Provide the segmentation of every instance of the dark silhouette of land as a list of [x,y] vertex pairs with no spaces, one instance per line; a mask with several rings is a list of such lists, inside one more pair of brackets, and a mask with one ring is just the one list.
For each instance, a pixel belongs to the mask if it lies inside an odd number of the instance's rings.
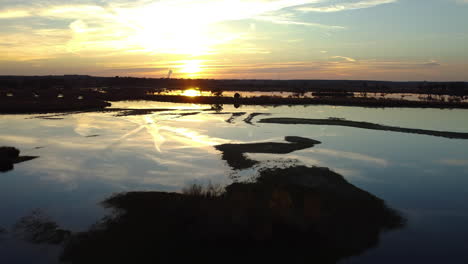
[[230,167],[236,170],[247,169],[259,163],[260,162],[250,159],[244,155],[247,153],[262,153],[285,154],[295,151],[312,147],[322,142],[306,138],[290,136],[284,138],[289,143],[278,143],[274,142],[256,143],[234,144],[224,144],[215,146],[216,149],[222,152],[222,159],[226,161]]
[[[464,82],[401,82],[367,81],[301,80],[224,80],[202,79],[172,79],[162,78],[158,79],[119,77],[98,77],[74,75],[64,76],[0,76],[0,113],[41,113],[101,109],[109,106],[109,101],[132,100],[147,100],[182,103],[192,103],[218,105],[226,104],[241,105],[291,105],[318,104],[373,107],[424,107],[447,108],[468,108],[468,104],[462,101],[468,97],[468,85]],[[402,99],[374,98],[365,96],[353,97],[353,93],[379,93],[383,94],[402,93],[424,94],[432,100],[412,101]],[[193,88],[198,86],[201,91],[211,91],[211,96],[203,96],[193,97],[164,94],[168,90]],[[263,96],[251,97],[242,97],[242,91],[279,92],[289,92],[294,95],[288,97]],[[235,96],[223,96],[223,91],[239,91]],[[312,92],[315,97],[311,98],[300,97],[308,92]],[[437,95],[444,96],[437,100],[431,99]]]
[[13,232],[16,237],[31,243],[36,244],[60,244],[71,235],[71,232],[67,230],[61,229],[58,224],[49,217],[43,212],[39,210],[35,210],[30,214],[23,217],[15,223],[13,228]]
[[61,260],[68,263],[232,263],[279,263],[335,263],[344,258],[360,254],[377,245],[382,232],[404,227],[406,221],[398,212],[388,207],[383,200],[350,184],[340,175],[326,168],[297,166],[283,169],[263,169],[254,182],[233,183],[223,188],[212,186],[205,187],[193,185],[182,193],[170,193],[153,191],[121,193],[106,199],[102,205],[115,210],[86,231],[73,233],[60,229],[57,224],[46,217],[28,216],[20,220],[15,231],[35,243],[63,244]]
[[353,121],[341,119],[332,118],[326,119],[317,119],[295,118],[268,118],[257,121],[260,123],[290,124],[299,124],[318,125],[341,126],[359,128],[375,130],[379,130],[397,132],[405,133],[427,135],[455,139],[468,139],[468,133],[459,132],[439,131],[419,129],[397,127],[377,124],[368,122],[357,121]]
[[343,93],[357,92],[378,93],[382,92],[391,93],[443,94],[448,95],[468,95],[468,84],[464,82],[429,82],[425,81],[413,82],[402,82],[359,80],[278,80],[226,79],[183,79],[119,77],[98,77],[83,75],[65,75],[63,76],[0,76],[0,91],[4,92],[25,90],[34,91],[40,94],[42,90],[55,89],[64,91],[77,89],[92,90],[102,92],[108,89],[121,90],[123,94],[127,89],[131,89],[135,92],[142,91],[150,91],[159,92],[161,88],[170,89],[186,89],[190,87],[198,87],[203,90],[210,91],[219,96],[224,91],[287,91],[292,92]]
[[102,109],[106,107],[111,106],[111,104],[102,100],[96,99],[77,100],[57,99],[48,99],[36,100],[30,99],[18,98],[12,99],[8,98],[0,101],[0,113],[26,114],[31,113],[41,113],[64,112],[74,111],[81,110],[97,110]]
[[20,151],[17,149],[13,147],[0,147],[0,173],[2,172],[6,172],[14,169],[14,164],[23,162],[38,158],[37,156],[20,156]]

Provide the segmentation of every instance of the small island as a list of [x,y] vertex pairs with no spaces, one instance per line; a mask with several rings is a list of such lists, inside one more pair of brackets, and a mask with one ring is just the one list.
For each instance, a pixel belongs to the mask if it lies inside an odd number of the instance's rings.
[[17,149],[13,147],[7,147],[4,146],[0,147],[0,172],[6,172],[14,169],[14,164],[23,162],[31,160],[37,158],[36,156],[20,156],[20,151]]

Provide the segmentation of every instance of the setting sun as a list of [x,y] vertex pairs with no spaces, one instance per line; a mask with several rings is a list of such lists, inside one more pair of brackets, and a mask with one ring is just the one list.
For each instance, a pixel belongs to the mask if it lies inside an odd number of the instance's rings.
[[202,70],[201,64],[199,60],[189,60],[191,61],[186,61],[184,65],[181,66],[181,71],[182,73],[193,74],[201,72]]

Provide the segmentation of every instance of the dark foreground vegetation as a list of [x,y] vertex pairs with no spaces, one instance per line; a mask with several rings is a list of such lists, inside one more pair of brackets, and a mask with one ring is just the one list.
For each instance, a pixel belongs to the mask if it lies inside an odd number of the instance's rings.
[[[468,95],[468,85],[464,82],[396,82],[362,81],[292,80],[238,80],[168,79],[164,78],[158,79],[114,77],[97,77],[73,75],[66,76],[0,76],[0,113],[22,113],[70,111],[100,109],[109,106],[108,101],[131,100],[149,100],[182,103],[214,104],[253,105],[293,105],[316,104],[375,107],[423,107],[446,108],[468,108],[468,103],[462,102]],[[353,93],[360,93],[364,95],[371,93],[389,94],[394,93],[409,93],[425,95],[429,99],[420,101],[409,101],[403,99],[373,98],[365,96],[353,97]],[[186,89],[196,87],[203,91],[210,91],[212,96],[204,96],[192,97],[164,94],[165,91],[176,89]],[[288,97],[261,96],[253,97],[242,97],[242,91],[258,91],[265,92],[272,91],[289,92],[294,95]],[[222,96],[224,91],[239,91],[238,96]],[[306,98],[302,96],[311,91],[315,98]],[[437,96],[442,96],[437,100],[433,99]]]
[[17,149],[13,147],[6,147],[2,146],[4,147],[0,147],[0,173],[2,172],[6,172],[14,169],[14,164],[30,160],[37,158],[36,156],[20,156],[20,151]]
[[67,263],[275,263],[335,263],[344,258],[360,254],[377,245],[382,232],[403,227],[405,222],[404,218],[387,206],[383,200],[350,184],[340,175],[326,168],[297,166],[280,169],[262,169],[256,181],[234,183],[223,188],[211,185],[207,187],[194,185],[180,193],[152,192],[131,192],[114,195],[103,202],[103,206],[113,209],[113,213],[105,217],[87,231],[75,233],[60,229],[59,225],[46,217],[34,215],[22,218],[16,226],[15,233],[34,243],[62,244],[61,260]]

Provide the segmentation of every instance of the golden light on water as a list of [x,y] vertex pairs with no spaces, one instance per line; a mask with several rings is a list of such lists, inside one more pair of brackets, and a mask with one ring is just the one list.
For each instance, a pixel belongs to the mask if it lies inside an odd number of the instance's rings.
[[187,90],[186,90],[180,95],[192,97],[198,96],[201,96],[201,92],[199,90],[193,89],[189,89]]

